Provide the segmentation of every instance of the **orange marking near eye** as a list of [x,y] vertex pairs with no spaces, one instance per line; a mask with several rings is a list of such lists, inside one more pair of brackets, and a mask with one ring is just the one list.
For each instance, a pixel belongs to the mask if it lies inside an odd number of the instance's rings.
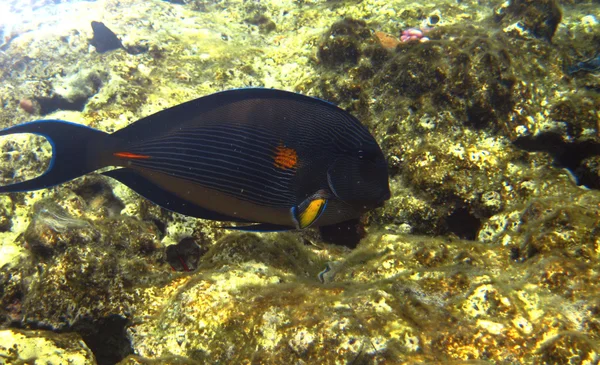
[[274,164],[277,168],[284,169],[291,169],[296,167],[298,159],[297,153],[294,149],[286,147],[280,144],[275,150]]
[[150,159],[151,157],[152,156],[136,154],[127,152],[117,152],[113,154],[113,155],[120,158],[131,159]]

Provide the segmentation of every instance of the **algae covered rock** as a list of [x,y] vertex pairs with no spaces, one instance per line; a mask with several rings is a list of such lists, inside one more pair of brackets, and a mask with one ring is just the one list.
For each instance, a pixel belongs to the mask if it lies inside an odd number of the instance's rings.
[[[394,230],[428,234],[453,233],[463,238],[474,239],[484,220],[502,210],[505,201],[523,202],[531,197],[528,191],[514,188],[537,175],[535,164],[549,164],[545,155],[528,154],[520,150],[549,152],[554,164],[568,169],[580,183],[590,187],[598,186],[593,160],[598,148],[596,107],[599,99],[595,93],[578,92],[565,83],[561,57],[562,47],[572,47],[560,36],[555,47],[538,38],[522,38],[490,31],[488,18],[485,22],[468,24],[449,22],[428,32],[429,42],[399,43],[394,49],[386,49],[378,43],[373,44],[370,37],[353,37],[353,49],[360,50],[356,62],[324,63],[320,78],[309,83],[307,87],[317,87],[326,99],[333,100],[355,113],[379,135],[393,176],[398,179],[392,184],[393,200],[374,220],[387,223]],[[553,2],[506,2],[515,14],[529,14],[546,9],[555,9]],[[324,45],[338,27],[336,22],[326,34]]]
[[7,330],[0,330],[0,361],[4,364],[22,364],[26,363],[45,364],[51,364],[96,365],[95,357],[79,336],[73,333],[65,334],[57,334],[50,331],[23,331],[12,329]]
[[364,21],[348,18],[333,24],[329,32],[324,35],[324,41],[319,45],[318,54],[319,58],[324,65],[331,66],[337,66],[345,64],[353,65],[357,64],[363,51],[362,47],[362,43],[366,40],[374,41],[369,30]]
[[[38,240],[49,240],[68,241],[69,245],[63,246],[44,262],[44,271],[28,279],[28,285],[23,290],[23,301],[21,307],[27,322],[40,322],[55,328],[62,328],[73,325],[81,317],[102,318],[115,314],[126,315],[132,308],[136,295],[135,287],[147,281],[163,281],[166,268],[155,270],[156,266],[151,266],[152,262],[160,265],[160,255],[149,262],[137,256],[150,258],[160,253],[156,249],[156,232],[154,226],[120,218],[122,219],[109,219],[95,224],[86,229],[75,229],[59,232],[49,230],[41,231]],[[136,237],[126,238],[131,231],[142,233]],[[37,243],[46,247],[53,247],[54,242]],[[51,293],[46,292],[51,287]]]
[[496,20],[500,22],[505,26],[504,30],[507,32],[514,32],[521,35],[525,32],[529,33],[534,36],[549,41],[551,41],[562,18],[562,13],[560,8],[555,0],[510,0],[495,8],[495,14]]
[[[571,358],[563,343],[576,343],[584,357],[593,359],[598,349],[593,343],[600,322],[594,309],[597,303],[593,300],[581,306],[596,289],[595,276],[586,265],[572,263],[566,266],[550,258],[540,259],[536,265],[524,267],[522,262],[513,258],[511,247],[484,245],[472,242],[411,236],[382,234],[368,238],[352,253],[341,254],[331,250],[328,265],[318,251],[302,245],[292,236],[258,238],[250,235],[241,235],[223,240],[208,254],[200,275],[181,277],[160,290],[162,299],[141,312],[147,320],[134,322],[130,334],[133,346],[142,357],[154,358],[184,357],[191,361],[250,362],[276,363],[312,359],[327,363],[360,361],[369,363],[438,361],[444,359],[485,358],[493,363],[501,363],[507,357],[533,361],[551,356],[560,363]],[[587,290],[565,291],[552,287],[560,282],[569,283],[567,277],[583,279],[575,286]],[[324,266],[329,268],[323,283],[313,274]],[[578,330],[578,336],[562,339],[560,334]],[[283,259],[273,254],[274,247],[285,254]],[[572,323],[568,320],[576,307],[578,316]],[[541,352],[531,353],[530,348],[541,348]],[[153,297],[158,292],[154,289],[146,294]],[[182,330],[193,326],[194,331]]]
[[67,328],[87,317],[97,320],[114,315],[127,315],[135,295],[135,287],[143,282],[162,280],[168,272],[158,238],[161,234],[153,223],[122,217],[110,216],[110,201],[101,190],[92,196],[87,196],[84,188],[73,191],[64,190],[52,200],[41,200],[35,203],[32,219],[22,235],[16,237],[15,242],[29,251],[31,256],[24,258],[18,273],[14,271],[2,279],[4,291],[1,300],[7,306],[2,313],[6,318],[58,329]]

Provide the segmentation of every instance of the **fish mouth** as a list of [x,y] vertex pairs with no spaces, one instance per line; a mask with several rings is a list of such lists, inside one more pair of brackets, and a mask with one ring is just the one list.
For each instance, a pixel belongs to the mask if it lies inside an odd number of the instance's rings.
[[389,185],[387,189],[386,188],[376,206],[378,208],[383,206],[385,202],[391,198],[391,193],[389,187]]

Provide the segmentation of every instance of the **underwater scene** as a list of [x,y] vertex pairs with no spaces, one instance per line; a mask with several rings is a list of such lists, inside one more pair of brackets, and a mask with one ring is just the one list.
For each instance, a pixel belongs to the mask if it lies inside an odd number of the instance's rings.
[[0,364],[590,364],[600,363],[600,0],[447,0],[420,2],[407,0],[0,0]]

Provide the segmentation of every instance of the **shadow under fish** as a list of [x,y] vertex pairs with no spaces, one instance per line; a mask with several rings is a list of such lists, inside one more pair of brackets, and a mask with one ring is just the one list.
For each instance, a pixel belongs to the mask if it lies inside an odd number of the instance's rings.
[[51,143],[53,153],[49,168],[44,174],[31,180],[0,187],[0,193],[23,192],[51,187],[108,166],[116,166],[120,168],[101,173],[123,183],[144,197],[169,210],[186,215],[205,219],[258,224],[229,228],[256,231],[275,231],[327,226],[357,218],[366,211],[382,205],[390,196],[386,161],[380,147],[367,129],[355,117],[328,102],[294,93],[272,89],[253,88],[224,91],[196,99],[153,114],[111,134],[62,120],[43,120],[22,124],[0,131],[0,135],[30,133],[44,136]]

